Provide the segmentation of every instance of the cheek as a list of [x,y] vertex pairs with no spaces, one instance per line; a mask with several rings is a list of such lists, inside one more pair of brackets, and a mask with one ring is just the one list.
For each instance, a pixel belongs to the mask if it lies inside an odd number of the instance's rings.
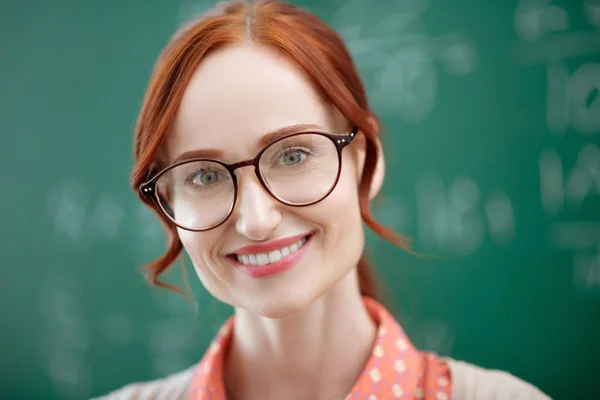
[[178,234],[181,242],[184,248],[191,258],[195,261],[195,258],[200,257],[204,254],[210,252],[210,242],[204,239],[200,233],[187,231],[186,230],[178,229]]
[[352,179],[342,179],[346,177],[341,177],[335,189],[326,199],[319,203],[316,213],[324,225],[334,225],[336,226],[345,221],[352,222],[360,219],[357,189],[354,181],[354,177],[349,177]]
[[189,256],[200,279],[205,286],[211,286],[217,277],[214,271],[218,271],[218,269],[214,268],[215,260],[212,255],[216,244],[216,240],[211,232],[191,232],[179,229],[178,234],[185,251]]
[[344,154],[341,174],[337,184],[334,190],[330,195],[328,199],[329,211],[335,215],[337,220],[346,221],[354,225],[361,222],[358,194],[358,185],[359,185],[357,168],[355,158],[351,156],[349,151]]
[[358,259],[362,253],[364,242],[364,234],[358,199],[358,185],[354,165],[347,163],[333,192],[312,210],[308,210],[305,217],[323,228],[323,246],[330,257],[343,258],[345,263],[352,262],[354,258]]

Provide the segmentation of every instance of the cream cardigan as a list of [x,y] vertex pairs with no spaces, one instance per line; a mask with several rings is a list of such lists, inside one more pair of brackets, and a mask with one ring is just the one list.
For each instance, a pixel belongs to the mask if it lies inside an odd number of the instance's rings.
[[[506,372],[495,370],[487,370],[465,362],[454,360],[450,358],[444,358],[450,368],[452,379],[452,395],[451,400],[551,400],[551,398],[532,385]],[[189,388],[195,372],[196,364],[188,369],[161,379],[147,382],[138,382],[127,385],[115,391],[91,400],[187,400]]]

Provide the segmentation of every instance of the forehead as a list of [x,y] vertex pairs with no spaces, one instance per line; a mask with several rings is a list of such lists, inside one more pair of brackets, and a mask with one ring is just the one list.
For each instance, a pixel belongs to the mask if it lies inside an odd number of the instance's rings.
[[339,115],[323,102],[299,66],[284,55],[269,48],[248,43],[242,43],[219,50],[204,59],[195,72],[185,92],[171,132],[166,144],[167,156],[169,160],[186,151],[209,148],[220,149],[232,157],[245,156],[256,149],[257,143],[264,134],[290,125],[301,124],[315,124],[326,130],[335,130],[339,122]]

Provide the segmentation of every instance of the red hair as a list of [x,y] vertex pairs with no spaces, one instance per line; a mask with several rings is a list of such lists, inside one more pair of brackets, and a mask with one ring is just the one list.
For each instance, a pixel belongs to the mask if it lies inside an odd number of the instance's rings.
[[[407,239],[374,221],[369,210],[369,193],[378,157],[377,141],[380,127],[371,121],[377,121],[375,114],[370,110],[364,88],[350,55],[339,35],[316,16],[296,6],[273,0],[259,0],[253,3],[238,1],[222,3],[198,19],[180,29],[166,46],[157,60],[141,110],[135,131],[134,149],[136,162],[131,175],[131,186],[141,199],[160,216],[168,237],[168,248],[162,256],[146,266],[149,280],[159,286],[180,291],[171,285],[161,282],[158,278],[180,255],[182,248],[175,226],[166,220],[151,202],[141,196],[138,189],[159,162],[161,147],[170,130],[187,84],[199,64],[206,55],[221,47],[244,40],[278,49],[295,61],[302,67],[321,96],[337,107],[342,114],[363,133],[366,139],[366,156],[358,194],[362,219],[379,236],[407,250]],[[361,294],[378,299],[379,293],[372,271],[363,253],[358,264],[358,275]]]

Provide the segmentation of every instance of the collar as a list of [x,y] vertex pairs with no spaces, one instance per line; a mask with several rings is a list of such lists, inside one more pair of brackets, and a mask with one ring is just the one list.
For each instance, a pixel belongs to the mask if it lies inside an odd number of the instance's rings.
[[[451,389],[450,372],[447,364],[433,352],[421,352],[414,347],[403,330],[391,314],[380,304],[372,298],[364,297],[363,301],[377,328],[377,336],[371,355],[346,400],[359,399],[397,399],[410,400],[425,399],[446,400],[450,398]],[[191,387],[189,400],[227,400],[223,378],[225,352],[231,340],[235,317],[231,316],[223,325],[210,345],[203,358],[198,365]]]

